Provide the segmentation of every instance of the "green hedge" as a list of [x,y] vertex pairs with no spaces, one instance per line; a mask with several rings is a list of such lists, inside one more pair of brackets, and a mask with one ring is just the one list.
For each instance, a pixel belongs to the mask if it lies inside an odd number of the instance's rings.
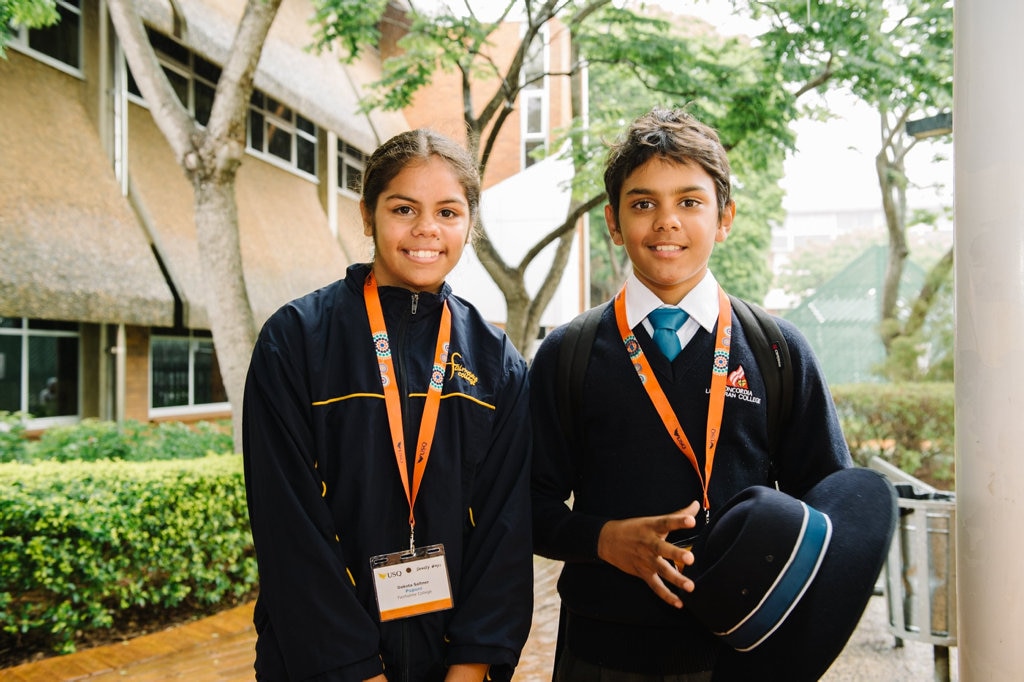
[[0,463],[0,649],[72,651],[82,632],[110,627],[127,611],[185,608],[200,609],[250,593],[258,580],[248,521],[240,455],[208,455],[198,459],[144,462],[125,461]]
[[29,442],[24,438],[25,424],[22,413],[12,413],[5,411],[0,411],[0,462],[21,461],[25,459],[27,447]]
[[954,462],[954,389],[952,383],[924,383],[838,385],[831,389],[848,444],[856,462],[866,466],[872,457],[877,455],[908,473],[942,490],[953,490],[955,481]]
[[152,424],[129,420],[119,425],[113,422],[87,419],[75,424],[50,427],[36,440],[23,439],[24,426],[22,415],[0,412],[0,462],[62,461],[96,461],[105,460],[138,461],[189,459],[205,456],[210,453],[233,452],[230,423],[201,422],[194,424],[167,422]]

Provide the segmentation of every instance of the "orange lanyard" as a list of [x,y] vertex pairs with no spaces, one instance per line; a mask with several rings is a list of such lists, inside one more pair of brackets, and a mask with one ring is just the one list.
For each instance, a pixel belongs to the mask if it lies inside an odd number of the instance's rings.
[[723,289],[719,285],[719,306],[718,333],[712,368],[712,377],[707,422],[707,435],[705,468],[702,474],[697,459],[680,423],[642,350],[626,320],[625,286],[616,296],[614,305],[617,325],[625,347],[644,388],[674,443],[690,462],[700,479],[703,491],[703,505],[707,517],[711,514],[708,494],[716,447],[719,439],[723,414],[731,335],[731,304]]
[[375,350],[379,365],[381,380],[396,460],[409,505],[410,551],[415,549],[415,529],[414,506],[434,438],[451,334],[451,315],[447,302],[443,303],[434,361],[419,430],[412,481],[410,486],[404,440],[403,421],[399,394],[389,339],[387,332],[375,277],[372,272],[365,279],[364,296]]

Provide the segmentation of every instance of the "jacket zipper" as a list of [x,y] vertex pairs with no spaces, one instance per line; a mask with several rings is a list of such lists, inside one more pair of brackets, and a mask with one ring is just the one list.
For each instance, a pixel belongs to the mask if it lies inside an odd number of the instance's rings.
[[[402,413],[406,420],[410,414],[409,385],[408,371],[410,366],[408,357],[411,349],[407,348],[406,338],[411,322],[410,318],[402,317],[396,340],[393,344],[393,352],[398,351],[394,357],[398,362],[395,369],[401,398]],[[410,317],[417,313],[419,293],[413,292],[411,296]],[[409,443],[409,433],[406,429],[406,425],[402,424],[404,436]],[[410,457],[408,464],[411,468],[413,461]],[[411,438],[415,438],[414,432]],[[410,477],[412,472],[410,468]]]

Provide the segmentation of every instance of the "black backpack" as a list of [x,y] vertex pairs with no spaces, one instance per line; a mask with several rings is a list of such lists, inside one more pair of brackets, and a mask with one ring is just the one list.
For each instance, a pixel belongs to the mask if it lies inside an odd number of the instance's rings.
[[[774,470],[782,425],[788,422],[791,411],[793,388],[793,380],[789,350],[784,337],[772,316],[759,306],[731,295],[730,301],[749,341],[765,383],[769,441],[769,457]],[[610,301],[585,311],[570,322],[566,329],[559,351],[556,388],[559,419],[568,442],[583,443],[580,420],[575,417],[582,398],[584,377],[599,320]]]

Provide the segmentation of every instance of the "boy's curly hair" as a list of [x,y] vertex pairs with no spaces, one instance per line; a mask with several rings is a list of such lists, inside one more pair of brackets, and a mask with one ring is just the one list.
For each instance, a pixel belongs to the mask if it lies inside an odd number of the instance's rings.
[[653,157],[657,157],[680,164],[695,163],[710,175],[715,185],[720,218],[731,201],[730,166],[726,152],[715,130],[699,121],[690,114],[680,109],[655,108],[635,119],[622,138],[610,146],[605,166],[604,181],[609,203],[617,217],[622,186],[629,175]]

